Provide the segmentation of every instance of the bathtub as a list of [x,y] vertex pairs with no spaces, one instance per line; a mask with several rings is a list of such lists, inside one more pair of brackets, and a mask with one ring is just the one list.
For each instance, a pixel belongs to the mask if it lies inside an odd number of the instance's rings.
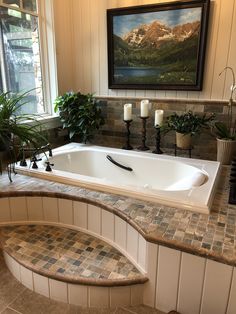
[[123,150],[75,143],[71,143],[53,150],[53,157],[49,157],[49,161],[54,164],[52,172],[45,172],[45,156],[38,164],[38,169],[16,166],[17,171],[25,174],[39,177],[53,181],[84,187],[101,191],[123,195],[157,203],[186,209],[203,213],[209,213],[213,199],[220,166],[218,162],[151,154],[146,152],[127,151]]

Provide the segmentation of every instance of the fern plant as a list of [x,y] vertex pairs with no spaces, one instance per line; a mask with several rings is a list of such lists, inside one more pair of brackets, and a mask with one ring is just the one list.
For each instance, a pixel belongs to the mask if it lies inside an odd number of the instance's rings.
[[[21,112],[22,107],[28,102],[27,94],[28,95],[30,91],[26,91],[28,92],[17,94],[13,94],[10,92],[4,92],[0,94],[0,151],[8,153],[9,160],[7,161],[10,163],[16,162],[17,158],[18,151],[23,147],[28,145],[32,147],[37,148],[47,143],[45,136],[41,132],[41,123],[37,120],[38,116],[35,115],[23,114]],[[0,158],[0,172],[2,172],[2,161]],[[11,181],[11,177],[9,176],[9,177]]]

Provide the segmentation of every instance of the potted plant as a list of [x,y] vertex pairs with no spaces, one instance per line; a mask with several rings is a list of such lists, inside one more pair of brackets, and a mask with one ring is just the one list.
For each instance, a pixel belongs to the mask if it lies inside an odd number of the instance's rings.
[[[7,162],[16,162],[18,153],[18,152],[22,146],[29,145],[37,148],[45,144],[47,141],[40,131],[41,129],[41,123],[38,122],[36,116],[27,114],[22,114],[21,112],[22,106],[27,103],[27,96],[30,91],[24,93],[18,94],[13,94],[10,92],[4,92],[0,94],[0,151],[1,155],[0,160],[0,172],[2,172],[2,161],[4,158],[4,154],[8,158]],[[9,177],[11,181],[11,177],[9,176]]]
[[232,84],[230,90],[230,96],[228,105],[227,110],[227,121],[225,122],[220,121],[216,121],[214,125],[214,129],[217,141],[217,161],[221,162],[221,164],[226,165],[230,164],[234,156],[236,148],[236,121],[233,120],[233,107],[234,103],[233,99],[234,93],[236,89],[235,75],[232,67],[225,67],[219,75],[228,70],[230,70],[232,74]]
[[69,138],[71,139],[78,135],[80,141],[85,143],[92,138],[100,126],[104,124],[104,119],[102,115],[101,109],[99,106],[99,102],[94,98],[93,94],[83,94],[79,92],[76,93],[72,92],[68,92],[63,95],[56,98],[54,102],[55,105],[54,110],[55,112],[59,111],[59,115],[62,123],[63,123],[63,128],[67,128],[69,132]]
[[168,117],[164,126],[164,131],[169,131],[174,130],[176,133],[176,143],[177,147],[184,149],[190,149],[192,144],[192,136],[193,136],[198,133],[204,128],[209,128],[210,125],[214,118],[214,114],[212,114],[208,116],[205,114],[200,116],[190,111],[187,112],[179,115],[176,113],[173,114]]

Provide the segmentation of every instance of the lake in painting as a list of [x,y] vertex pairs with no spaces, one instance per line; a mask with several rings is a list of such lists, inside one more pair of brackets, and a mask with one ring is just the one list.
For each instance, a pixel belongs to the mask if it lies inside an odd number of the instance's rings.
[[113,34],[114,62],[113,75],[114,83],[139,84],[173,84],[192,85],[196,83],[198,60],[202,7],[190,8],[158,11],[145,13],[121,15],[114,16],[113,23]]

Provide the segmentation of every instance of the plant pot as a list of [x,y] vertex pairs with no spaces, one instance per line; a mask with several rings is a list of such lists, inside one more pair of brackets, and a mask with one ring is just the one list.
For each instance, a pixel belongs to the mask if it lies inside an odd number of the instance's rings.
[[192,142],[192,138],[190,132],[189,134],[185,134],[176,132],[176,145],[178,148],[185,149],[190,149],[191,147]]
[[236,150],[236,140],[232,140],[220,139],[217,138],[217,161],[218,161],[223,165],[227,165],[231,164],[231,162],[235,154]]

